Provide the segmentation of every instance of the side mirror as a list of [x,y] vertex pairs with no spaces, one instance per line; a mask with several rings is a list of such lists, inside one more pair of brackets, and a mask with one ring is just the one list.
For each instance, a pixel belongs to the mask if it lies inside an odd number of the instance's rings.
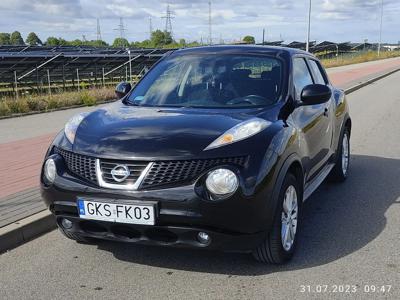
[[121,82],[116,86],[115,93],[117,98],[120,99],[127,95],[132,88],[130,83],[126,82]]
[[305,86],[301,93],[301,100],[304,106],[305,105],[310,105],[321,104],[326,102],[331,98],[332,92],[330,88],[328,86],[320,84],[311,84],[313,85],[309,85]]

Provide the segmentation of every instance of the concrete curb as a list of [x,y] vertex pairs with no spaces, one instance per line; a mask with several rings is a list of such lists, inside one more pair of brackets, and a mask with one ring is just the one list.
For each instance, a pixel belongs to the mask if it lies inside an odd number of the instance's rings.
[[47,210],[38,213],[31,216],[10,224],[4,227],[0,228],[0,253],[7,251],[33,239],[34,238],[55,228],[56,228],[55,217]]
[[[55,217],[47,210],[46,210],[1,228],[0,229],[0,253],[7,251],[33,239],[34,238],[40,235],[56,228]],[[345,93],[349,94],[362,88],[370,84],[386,77],[400,70],[400,68],[378,76],[349,88],[345,89]]]
[[346,94],[349,94],[354,92],[364,87],[373,83],[390,75],[399,71],[400,71],[400,68],[398,68],[385,73],[380,75],[376,77],[370,79],[364,82],[363,82],[351,87],[344,90]]

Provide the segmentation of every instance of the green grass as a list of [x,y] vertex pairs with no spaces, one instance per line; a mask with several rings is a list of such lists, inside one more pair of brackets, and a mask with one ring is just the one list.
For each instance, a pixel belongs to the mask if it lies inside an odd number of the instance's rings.
[[[54,109],[68,107],[76,105],[84,105],[91,106],[95,105],[99,102],[110,100],[115,98],[114,91],[114,87],[110,87],[87,89],[85,85],[81,85],[82,90],[80,91],[53,93],[51,96],[47,95],[30,95],[20,96],[18,100],[13,97],[0,98],[0,116],[6,116],[36,111],[46,111]],[[400,57],[400,51],[383,51],[378,58],[376,51],[370,51],[368,52],[350,54],[329,59],[322,59],[322,64],[327,68],[353,64],[395,57]]]
[[387,51],[381,52],[379,58],[376,51],[369,51],[367,52],[363,52],[359,53],[349,54],[329,59],[322,59],[321,61],[325,68],[335,67],[353,64],[361,63],[371,61],[396,57],[400,57],[400,51]]
[[32,95],[20,97],[18,100],[10,97],[4,98],[0,100],[0,116],[5,116],[36,111],[46,111],[54,109],[68,107],[76,105],[84,105],[91,106],[95,105],[99,102],[110,100],[115,98],[114,92],[114,88],[101,88],[97,89],[89,89],[78,92],[68,92],[52,94],[51,96],[47,95]]

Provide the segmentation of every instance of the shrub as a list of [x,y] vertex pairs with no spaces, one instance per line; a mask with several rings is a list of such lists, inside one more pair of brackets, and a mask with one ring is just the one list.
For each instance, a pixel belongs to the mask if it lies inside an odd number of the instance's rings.
[[51,97],[49,97],[47,101],[47,109],[54,109],[60,107],[59,101],[56,101],[58,100]]
[[11,112],[11,111],[9,107],[7,102],[5,101],[0,101],[0,116],[5,116],[10,114]]
[[89,94],[89,92],[85,91],[83,92],[81,92],[80,97],[81,101],[84,105],[91,106],[95,105],[97,101],[95,97]]
[[9,115],[15,113],[24,113],[32,111],[42,111],[50,109],[56,109],[62,107],[66,107],[83,104],[89,106],[95,105],[99,102],[115,99],[114,91],[113,88],[102,88],[98,89],[87,89],[80,92],[77,91],[61,93],[53,93],[51,97],[47,95],[26,95],[18,100],[10,97],[6,97],[0,100],[0,116]]
[[105,101],[115,99],[115,94],[113,89],[107,88],[102,88],[98,89],[94,89],[89,91],[90,95],[91,95],[97,99],[97,101]]
[[17,100],[12,100],[8,101],[8,105],[11,111],[11,113],[25,113],[30,111],[27,101],[24,99],[21,99]]
[[30,111],[36,111],[40,110],[39,107],[39,103],[40,103],[37,99],[29,98],[26,100]]

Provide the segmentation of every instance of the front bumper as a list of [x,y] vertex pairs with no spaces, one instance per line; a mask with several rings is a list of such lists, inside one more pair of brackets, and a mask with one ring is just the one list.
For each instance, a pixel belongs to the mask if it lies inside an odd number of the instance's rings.
[[[249,234],[229,233],[196,227],[180,226],[151,226],[124,224],[80,219],[80,217],[57,215],[57,224],[64,231],[70,232],[78,236],[115,241],[151,245],[190,248],[197,248],[212,249],[228,251],[245,252],[250,251],[260,244],[265,236],[264,232]],[[197,236],[199,232],[207,233],[210,238],[209,242],[205,243],[200,241]],[[72,228],[68,229],[63,228],[61,220],[64,218],[72,222]]]
[[[238,170],[240,174],[240,187],[233,195],[226,199],[217,201],[208,200],[204,195],[204,188],[201,183],[204,177],[200,177],[197,181],[185,186],[133,191],[103,188],[78,178],[70,173],[61,159],[57,164],[57,175],[53,184],[48,185],[43,182],[43,173],[41,179],[41,186],[42,196],[47,206],[56,217],[59,227],[61,218],[67,218],[73,222],[73,226],[69,231],[78,235],[97,238],[156,245],[181,246],[238,251],[252,250],[262,242],[272,223],[274,213],[271,198],[273,188],[274,176],[269,176],[257,186],[254,185],[255,179],[254,173],[259,167],[258,160],[250,160],[254,170],[248,172],[250,168]],[[80,219],[78,213],[77,198],[84,199],[89,198],[93,201],[101,199],[111,203],[128,202],[147,202],[157,203],[157,218],[154,226],[133,225]],[[211,243],[204,245],[197,240],[197,235],[200,231],[208,233],[211,237]]]
[[[61,218],[66,218],[73,222],[73,227],[68,231],[82,236],[136,243],[170,246],[218,249],[228,251],[245,251],[254,249],[263,239],[268,231],[268,225],[272,219],[272,214],[268,213],[267,200],[263,191],[249,197],[242,194],[240,189],[228,199],[212,202],[202,198],[195,192],[196,184],[158,190],[138,191],[121,191],[91,186],[65,172],[62,174],[58,174],[54,183],[48,187],[42,181],[41,188],[42,196],[50,211],[56,216],[58,225],[61,226]],[[103,199],[113,203],[134,201],[157,203],[157,218],[154,226],[135,225],[80,219],[78,213],[77,198]],[[205,245],[198,241],[197,235],[200,231],[208,233],[211,238],[211,243]]]

